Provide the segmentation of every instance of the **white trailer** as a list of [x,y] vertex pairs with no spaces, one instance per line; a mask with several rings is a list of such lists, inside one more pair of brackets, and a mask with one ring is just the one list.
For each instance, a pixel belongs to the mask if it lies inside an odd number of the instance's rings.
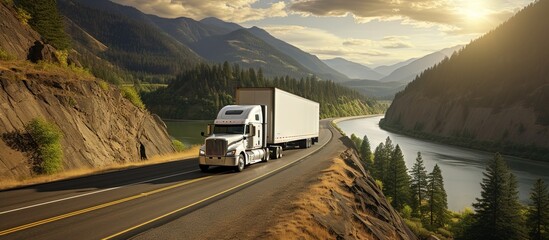
[[308,147],[315,142],[318,142],[319,128],[319,103],[310,100],[284,91],[276,88],[238,88],[236,92],[236,103],[239,105],[267,105],[267,144],[274,145],[285,145],[297,143],[304,147]]
[[238,172],[243,170],[244,166],[262,161],[267,161],[271,158],[281,158],[283,148],[292,145],[307,148],[318,141],[319,131],[319,104],[312,101],[275,88],[238,88],[236,92],[236,105],[225,106],[219,112],[213,124],[208,126],[207,134],[201,133],[207,137],[199,153],[199,166],[202,171],[207,171],[210,166],[233,166]]

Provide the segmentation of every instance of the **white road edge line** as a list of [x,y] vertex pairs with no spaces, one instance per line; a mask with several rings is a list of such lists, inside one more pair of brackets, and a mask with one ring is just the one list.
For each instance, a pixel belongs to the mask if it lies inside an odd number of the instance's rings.
[[36,207],[50,204],[64,201],[82,197],[95,194],[109,191],[129,186],[134,185],[150,182],[163,179],[186,174],[199,171],[199,169],[170,175],[142,181],[134,183],[119,186],[100,190],[95,191],[82,194],[64,198],[36,204],[19,208],[0,212],[0,215],[32,208]]

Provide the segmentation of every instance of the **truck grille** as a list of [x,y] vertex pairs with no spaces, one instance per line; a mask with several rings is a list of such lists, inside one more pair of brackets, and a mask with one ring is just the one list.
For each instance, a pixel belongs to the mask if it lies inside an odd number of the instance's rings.
[[227,148],[227,141],[222,139],[209,139],[207,140],[206,141],[206,155],[211,156],[224,156],[226,152]]

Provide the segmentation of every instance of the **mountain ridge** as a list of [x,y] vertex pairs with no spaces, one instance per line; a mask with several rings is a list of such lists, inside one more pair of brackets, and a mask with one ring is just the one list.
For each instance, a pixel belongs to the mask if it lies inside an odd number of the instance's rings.
[[354,62],[348,60],[340,57],[335,57],[337,58],[327,59],[322,61],[328,65],[328,66],[344,74],[351,79],[361,79],[374,80],[378,80],[382,78],[386,75],[380,73],[367,66]]
[[451,57],[424,72],[415,80],[409,84],[403,92],[397,94],[386,114],[386,118],[381,125],[400,132],[446,141],[460,145],[492,151],[496,151],[541,160],[549,160],[549,83],[549,48],[544,40],[549,38],[549,34],[546,30],[549,22],[549,1],[537,1],[521,10],[517,14],[495,29],[469,44]]

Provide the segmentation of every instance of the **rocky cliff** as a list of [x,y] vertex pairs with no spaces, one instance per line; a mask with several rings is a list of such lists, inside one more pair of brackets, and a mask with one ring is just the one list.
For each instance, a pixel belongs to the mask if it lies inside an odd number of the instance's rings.
[[165,124],[158,117],[151,115],[148,111],[137,108],[123,96],[118,88],[97,80],[81,70],[50,63],[34,64],[20,60],[49,61],[56,61],[55,48],[42,42],[41,36],[20,20],[16,8],[4,1],[0,1],[0,50],[9,61],[0,60],[0,180],[27,178],[33,174],[33,150],[25,128],[34,118],[41,118],[58,126],[62,132],[61,146],[64,154],[63,165],[66,170],[85,167],[90,168],[103,166],[118,162],[138,161],[156,155],[174,152]]
[[26,63],[0,62],[0,178],[9,178],[16,179],[32,175],[31,150],[25,142],[26,136],[25,126],[34,118],[42,118],[59,126],[63,133],[61,144],[64,155],[64,169],[88,168],[104,166],[116,162],[138,161],[155,155],[169,153],[174,151],[165,126],[158,117],[136,107],[121,94],[117,87],[89,79],[79,79],[60,73],[52,73],[48,70],[42,70],[36,65]]
[[[296,197],[297,201],[293,203],[293,212],[279,216],[278,224],[274,225],[263,237],[269,239],[373,239],[386,240],[393,239],[412,240],[417,238],[410,230],[399,215],[389,203],[375,181],[363,167],[354,148],[349,148],[338,157],[334,159],[331,167],[323,171],[317,183],[310,186],[308,190]],[[352,144],[349,139],[345,139],[348,146]]]
[[503,152],[541,160],[549,160],[549,83],[549,48],[547,44],[549,21],[549,1],[536,1],[518,13],[496,29],[471,43],[450,58],[423,73],[402,92],[397,94],[381,125],[384,127],[411,134],[482,149]]
[[40,35],[33,30],[27,25],[23,25],[20,20],[16,17],[17,15],[16,10],[3,1],[0,1],[0,49],[8,53],[14,58],[23,60],[27,59],[29,53],[29,49],[34,45],[35,41],[40,40]]

